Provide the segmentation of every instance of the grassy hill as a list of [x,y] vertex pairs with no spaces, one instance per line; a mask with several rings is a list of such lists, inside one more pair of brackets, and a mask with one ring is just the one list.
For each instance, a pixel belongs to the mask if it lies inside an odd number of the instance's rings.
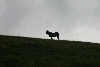
[[60,41],[56,40],[45,39],[33,38],[22,37],[12,36],[6,36],[0,35],[0,67],[100,67],[100,44],[96,43],[84,42],[74,41],[58,40]]

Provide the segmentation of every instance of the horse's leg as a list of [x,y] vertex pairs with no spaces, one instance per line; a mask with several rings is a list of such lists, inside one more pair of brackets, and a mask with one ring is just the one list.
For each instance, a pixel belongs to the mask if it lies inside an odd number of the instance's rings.
[[52,37],[51,38],[52,40]]
[[58,40],[60,39],[58,38],[57,36]]
[[57,37],[59,41],[59,33],[57,36]]

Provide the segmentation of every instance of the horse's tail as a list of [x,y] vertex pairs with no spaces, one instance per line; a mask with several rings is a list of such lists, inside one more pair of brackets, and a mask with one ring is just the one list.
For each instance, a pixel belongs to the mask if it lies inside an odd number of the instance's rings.
[[59,33],[57,32],[54,33],[57,35],[58,41],[59,39]]

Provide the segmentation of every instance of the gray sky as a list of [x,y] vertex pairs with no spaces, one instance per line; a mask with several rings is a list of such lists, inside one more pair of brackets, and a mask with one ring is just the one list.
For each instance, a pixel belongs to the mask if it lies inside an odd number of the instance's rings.
[[[46,35],[46,30],[48,30],[54,32],[59,32],[61,41],[62,40],[67,40],[84,41],[95,42],[100,43],[100,8],[100,0],[0,0],[0,34],[7,35],[25,36],[26,37],[33,37],[46,39],[50,39],[48,35]],[[53,39],[57,39],[56,37]]]

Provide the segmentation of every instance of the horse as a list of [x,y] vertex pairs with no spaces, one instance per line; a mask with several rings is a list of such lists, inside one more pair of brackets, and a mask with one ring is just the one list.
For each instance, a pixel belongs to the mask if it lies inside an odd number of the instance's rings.
[[59,41],[59,34],[60,33],[56,32],[55,33],[49,32],[47,29],[46,34],[50,36],[48,37],[51,37],[52,40],[52,37],[56,37],[56,35]]

